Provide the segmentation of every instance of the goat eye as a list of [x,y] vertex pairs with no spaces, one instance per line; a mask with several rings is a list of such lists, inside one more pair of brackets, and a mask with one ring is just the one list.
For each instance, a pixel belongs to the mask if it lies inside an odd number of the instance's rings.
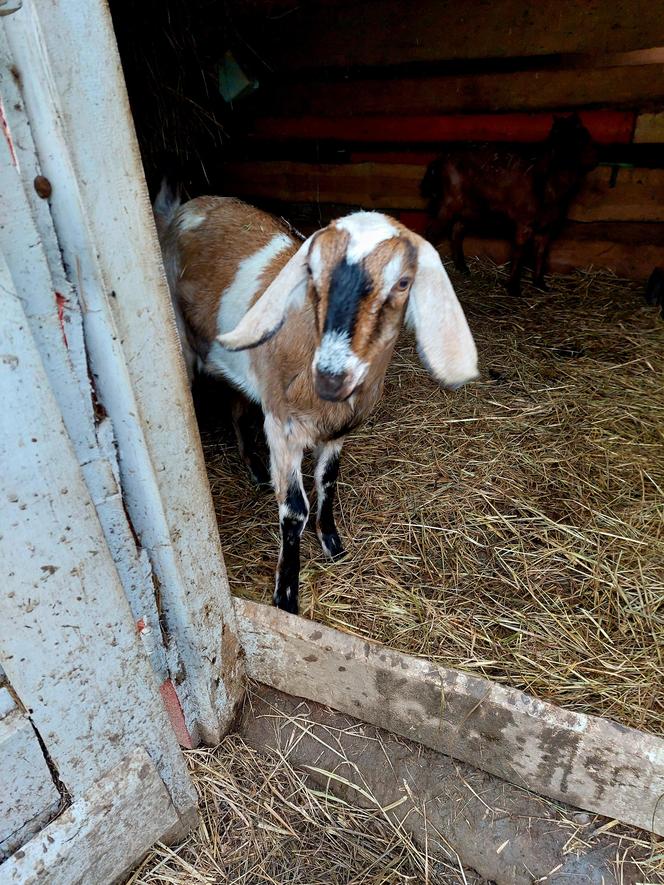
[[397,284],[397,289],[404,291],[410,284],[410,279],[406,277],[400,279]]

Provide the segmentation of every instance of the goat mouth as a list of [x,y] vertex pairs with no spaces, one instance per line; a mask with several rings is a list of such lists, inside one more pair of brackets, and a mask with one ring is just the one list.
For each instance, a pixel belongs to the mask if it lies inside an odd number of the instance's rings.
[[335,394],[323,393],[317,392],[319,397],[323,400],[330,402],[342,403],[348,401],[355,391],[355,389],[351,389],[348,393],[344,392],[343,394]]

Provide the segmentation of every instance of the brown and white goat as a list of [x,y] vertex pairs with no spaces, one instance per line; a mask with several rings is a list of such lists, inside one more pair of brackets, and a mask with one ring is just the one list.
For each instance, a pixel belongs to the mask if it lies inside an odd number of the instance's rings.
[[[466,319],[435,248],[384,214],[358,212],[335,221],[303,242],[279,219],[232,198],[200,197],[180,206],[162,191],[155,204],[155,215],[190,378],[196,365],[205,373],[222,376],[237,390],[262,407],[270,458],[271,479],[279,506],[281,545],[273,603],[289,612],[298,612],[299,542],[310,511],[302,481],[301,465],[304,452],[313,449],[316,460],[317,531],[324,553],[332,559],[344,553],[332,512],[343,437],[366,418],[381,395],[386,371],[405,314],[415,330],[421,357],[434,378],[453,389],[477,376],[477,353]],[[246,445],[237,426],[239,444]]]

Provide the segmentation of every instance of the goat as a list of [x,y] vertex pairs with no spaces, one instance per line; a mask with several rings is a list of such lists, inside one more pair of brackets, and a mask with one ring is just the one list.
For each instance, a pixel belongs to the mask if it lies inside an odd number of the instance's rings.
[[662,318],[664,318],[664,268],[660,267],[656,267],[652,272],[647,282],[645,292],[645,298],[648,305],[659,307]]
[[[435,378],[453,389],[477,376],[477,352],[466,319],[434,247],[386,215],[360,211],[337,220],[305,240],[277,218],[232,198],[202,196],[182,205],[162,192],[155,202],[155,212],[169,285],[178,317],[190,380],[195,369],[225,378],[238,392],[262,407],[270,458],[270,473],[279,508],[281,543],[273,600],[278,607],[297,614],[300,541],[310,510],[303,486],[301,464],[305,450],[314,450],[317,499],[316,529],[325,556],[335,559],[344,553],[332,510],[344,436],[366,418],[381,396],[385,374],[405,314],[414,328],[422,360]],[[250,449],[234,415],[241,451]]]
[[514,227],[510,270],[507,288],[511,294],[519,295],[523,264],[529,247],[534,247],[534,285],[545,289],[544,270],[550,243],[565,219],[570,202],[578,191],[586,174],[597,165],[599,155],[596,144],[578,116],[555,118],[548,137],[532,152],[521,152],[494,145],[473,146],[452,150],[430,163],[421,184],[422,197],[429,200],[428,212],[433,219],[425,235],[432,241],[445,232],[449,232],[454,263],[459,272],[469,273],[463,250],[463,240],[467,226],[477,224],[494,216],[508,219]]

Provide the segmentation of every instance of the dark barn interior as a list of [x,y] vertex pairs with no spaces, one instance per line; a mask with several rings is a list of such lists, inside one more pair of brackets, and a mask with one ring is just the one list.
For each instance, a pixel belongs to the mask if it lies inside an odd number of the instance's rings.
[[[417,362],[412,339],[405,333],[388,375],[387,391],[374,417],[351,437],[344,456],[339,507],[349,556],[335,566],[323,562],[313,540],[304,543],[301,610],[308,617],[510,684],[569,708],[604,715],[643,729],[661,732],[663,719],[661,639],[664,540],[661,521],[664,323],[642,295],[646,278],[664,258],[664,19],[657,4],[504,1],[465,4],[327,0],[206,0],[130,3],[113,0],[111,7],[148,184],[153,196],[164,173],[178,181],[186,195],[233,194],[287,219],[305,234],[354,208],[379,209],[422,234],[428,221],[419,185],[428,163],[444,149],[483,142],[526,152],[545,139],[555,117],[577,111],[599,147],[599,164],[588,173],[551,248],[549,290],[534,288],[527,273],[520,298],[504,293],[509,229],[472,230],[465,242],[472,275],[449,272],[479,347],[482,379],[454,395],[441,393]],[[269,602],[277,544],[274,500],[252,487],[236,456],[220,383],[196,382],[198,412],[232,591]],[[449,255],[447,237],[439,238],[440,250]]]
[[[111,0],[110,4],[151,198],[165,175],[189,198],[208,193],[237,196],[285,219],[306,235],[355,208],[384,211],[421,235],[428,228],[427,203],[419,188],[428,164],[443,152],[485,143],[490,151],[537,152],[556,118],[577,112],[599,148],[599,163],[585,175],[550,248],[546,290],[526,271],[520,296],[506,293],[512,228],[488,218],[466,233],[470,277],[453,267],[447,233],[436,240],[478,346],[481,377],[453,395],[440,390],[421,366],[411,334],[404,331],[391,363],[382,400],[370,420],[351,434],[343,452],[337,520],[348,551],[342,562],[324,561],[313,530],[303,536],[299,612],[316,621],[521,690],[566,709],[603,716],[654,734],[663,734],[664,464],[664,327],[659,306],[644,299],[645,281],[664,258],[664,18],[657,3],[505,0],[473,3],[324,0]],[[284,758],[277,766],[233,735],[218,749],[194,751],[189,759],[206,815],[200,832],[175,851],[158,848],[135,873],[132,882],[398,882],[479,883],[484,880],[458,859],[434,864],[379,815],[345,805],[341,811]],[[221,381],[197,377],[193,391],[231,591],[266,604],[271,601],[279,540],[275,496],[253,486],[236,450],[226,389]],[[617,881],[662,881],[662,855],[641,832],[614,829]],[[606,829],[535,797],[561,846],[592,851]],[[281,817],[269,828],[261,822],[276,798]],[[305,484],[313,484],[313,465],[307,464]]]

